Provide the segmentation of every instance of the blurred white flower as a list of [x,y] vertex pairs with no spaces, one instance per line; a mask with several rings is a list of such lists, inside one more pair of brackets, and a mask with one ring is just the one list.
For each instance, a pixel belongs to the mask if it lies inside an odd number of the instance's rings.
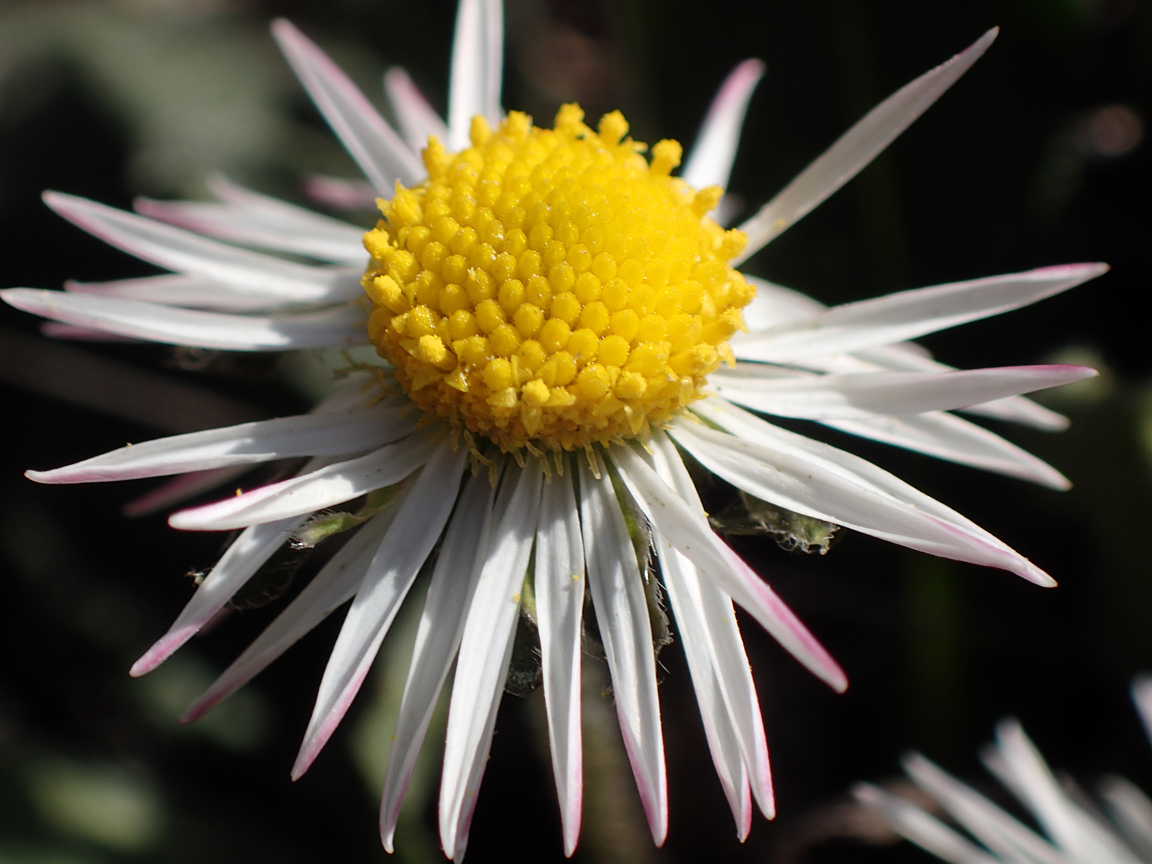
[[[1058,430],[1065,420],[1018,395],[1093,375],[1072,365],[954,371],[906,340],[1030,304],[1101,274],[1104,265],[1069,265],[919,289],[833,308],[734,269],[848,181],[959,78],[991,44],[995,31],[882,102],[738,230],[724,230],[712,219],[730,172],[746,107],[763,66],[746,60],[724,82],[679,178],[680,146],[664,140],[645,158],[618,111],[590,129],[577,106],[563,106],[551,131],[500,107],[503,34],[499,0],[461,0],[445,123],[400,70],[384,79],[400,131],[394,130],[328,57],[286,21],[273,25],[275,38],[317,106],[365,174],[385,216],[370,232],[216,179],[217,203],[139,203],[137,215],[54,192],[44,198],[62,217],[170,274],[49,291],[10,288],[7,303],[54,320],[57,335],[104,335],[234,351],[368,350],[343,383],[310,413],[142,443],[32,477],[39,482],[70,483],[180,475],[161,496],[171,504],[264,462],[309,457],[297,476],[173,514],[171,525],[186,530],[242,530],[171,628],[136,664],[132,674],[148,673],[199,630],[288,542],[307,543],[355,524],[358,531],[188,713],[198,717],[251,678],[338,606],[352,602],[328,663],[293,776],[303,774],[339,724],[417,576],[439,543],[384,783],[380,829],[387,849],[431,712],[455,662],[440,797],[440,833],[448,857],[463,855],[519,618],[529,615],[538,627],[548,726],[567,854],[578,841],[582,794],[580,671],[585,592],[591,595],[625,744],[655,842],[666,837],[668,806],[650,609],[664,590],[684,647],[716,768],[742,839],[750,828],[753,800],[767,818],[775,811],[760,707],[732,606],[739,604],[812,671],[839,691],[847,685],[842,671],[770,589],[711,531],[682,454],[758,500],[936,555],[1006,569],[1040,585],[1055,584],[1041,569],[965,518],[865,460],[765,421],[761,414],[809,420],[949,460],[1061,488],[1068,482],[1053,468],[951,411],[956,410]],[[327,181],[314,188],[331,199],[360,201],[361,188]],[[649,550],[657,552],[663,589],[649,575]]]
[[[1055,776],[1016,720],[1004,720],[996,728],[996,743],[981,754],[985,765],[1031,814],[1044,833],[1037,833],[967,785],[948,774],[916,752],[903,759],[904,769],[921,790],[976,841],[979,846],[934,816],[905,799],[868,784],[858,784],[854,790],[857,799],[880,814],[898,833],[950,864],[1149,864],[1152,860],[1152,800],[1130,781],[1116,775],[1105,778],[1099,786],[1100,808],[1070,782]],[[1152,677],[1142,676],[1133,683],[1132,695],[1148,736],[1152,741]]]

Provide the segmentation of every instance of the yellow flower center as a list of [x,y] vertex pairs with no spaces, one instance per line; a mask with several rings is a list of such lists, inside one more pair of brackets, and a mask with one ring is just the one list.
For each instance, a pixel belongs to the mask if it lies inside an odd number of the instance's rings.
[[741,251],[747,239],[738,230],[725,231],[706,215],[721,197],[718,186],[696,191],[670,173],[680,162],[681,148],[675,141],[659,141],[647,162],[644,145],[625,137],[629,125],[618,111],[601,118],[598,134],[584,124],[580,107],[566,104],[558,111],[554,131],[533,127],[528,116],[512,112],[494,133],[480,116],[472,120],[471,147],[452,155],[433,137],[423,155],[429,179],[412,189],[398,187],[391,201],[378,201],[383,217],[363,241],[372,259],[362,281],[372,305],[367,331],[379,354],[395,367],[398,380],[418,407],[488,439],[507,452],[526,447],[569,450],[639,436],[700,396],[707,374],[732,357],[727,341],[743,324],[741,311],[755,292],[727,262]]

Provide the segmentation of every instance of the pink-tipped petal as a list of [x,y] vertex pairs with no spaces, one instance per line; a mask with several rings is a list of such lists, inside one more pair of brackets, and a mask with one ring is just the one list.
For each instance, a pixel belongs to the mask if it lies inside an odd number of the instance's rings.
[[750,240],[746,249],[733,263],[737,264],[749,257],[825,200],[866,166],[961,77],[989,47],[999,33],[997,28],[986,33],[965,51],[906,85],[874,108],[851,128],[758,212],[740,227]]
[[312,763],[339,724],[363,682],[377,651],[413,581],[439,538],[453,507],[467,458],[465,448],[453,451],[448,440],[442,440],[413,483],[405,508],[399,511],[380,544],[351,606],[329,658],[303,742],[292,771],[293,779],[302,775]]
[[944,505],[865,460],[825,444],[776,427],[723,400],[712,397],[694,404],[692,411],[727,431],[721,432],[681,419],[671,428],[674,439],[714,472],[755,496],[800,513],[862,531],[885,540],[939,556],[1008,570],[1046,588],[1055,584],[1051,577],[991,534]]
[[384,510],[357,531],[284,610],[187,710],[180,723],[194,722],[248,682],[330,614],[354,595],[380,542],[406,497],[401,489]]
[[727,188],[729,179],[749,101],[755,88],[763,76],[765,67],[761,60],[749,59],[739,64],[726,78],[711,105],[693,146],[686,160],[681,176],[690,186],[699,189],[714,185]]
[[254,422],[147,441],[132,445],[67,466],[47,471],[27,471],[26,476],[39,483],[81,483],[114,481],[188,473],[233,466],[257,464],[281,459],[312,456],[338,456],[380,446],[413,431],[416,421],[410,416],[402,416],[402,407],[377,405],[365,410],[302,415]]
[[169,525],[180,530],[229,530],[263,522],[311,513],[349,501],[361,495],[399,482],[428,461],[442,441],[436,430],[421,430],[405,438],[358,458],[339,462],[211,504],[180,511],[169,518]]
[[579,517],[571,473],[553,478],[544,486],[537,529],[534,578],[545,700],[553,769],[562,818],[565,856],[573,855],[580,831],[583,787],[580,679],[583,600],[585,591],[585,567]]
[[485,476],[475,475],[469,478],[454,511],[432,575],[418,629],[384,776],[380,813],[380,832],[384,849],[393,852],[393,838],[401,808],[423,741],[449,671],[459,648],[468,609],[484,564],[493,518],[495,491]]
[[439,831],[444,852],[451,860],[460,860],[466,848],[470,824],[489,752],[497,711],[507,674],[523,586],[535,537],[544,475],[539,461],[532,459],[520,470],[510,468],[506,473],[500,498],[508,501],[498,505],[503,515],[490,541],[483,568],[467,612],[449,709],[439,804]]
[[332,209],[349,211],[374,209],[377,194],[370,183],[362,180],[316,175],[309,175],[304,182],[304,192],[307,197],[318,204]]
[[238,536],[197,589],[194,595],[167,633],[159,640],[131,667],[130,675],[141,676],[155,669],[205,625],[288,539],[298,520],[283,520],[249,528]]
[[424,168],[418,155],[405,144],[369,101],[327,54],[285,19],[277,19],[272,26],[272,33],[288,61],[329,125],[380,195],[392,196],[397,179],[410,187],[424,178]]
[[621,733],[654,842],[660,846],[666,838],[668,813],[666,773],[649,613],[635,551],[621,507],[606,469],[601,464],[598,478],[583,460],[577,460],[580,467],[580,510],[588,583],[613,684]]
[[698,513],[636,453],[625,447],[613,452],[613,460],[621,469],[621,476],[637,504],[665,539],[688,558],[708,578],[713,579],[720,588],[747,611],[790,653],[816,675],[839,692],[847,688],[847,679],[841,669],[813,636],[762,579],[719,539]]
[[443,142],[448,140],[448,127],[432,107],[404,69],[395,67],[388,70],[384,77],[384,87],[402,132],[412,149],[418,152],[427,146],[429,137],[434,137]]
[[816,313],[805,320],[792,320],[739,342],[739,356],[743,359],[771,362],[784,362],[830,354],[847,353],[903,341],[1022,307],[1062,292],[1104,274],[1108,268],[1105,264],[1077,264],[1042,268],[1030,271],[920,288],[847,304]]
[[15,288],[0,291],[0,298],[16,308],[68,324],[148,341],[193,347],[241,351],[277,351],[332,347],[350,347],[364,341],[364,310],[356,305],[339,306],[314,312],[265,316],[243,316],[174,308],[158,304],[50,290]]
[[60,215],[89,233],[134,256],[172,271],[213,280],[233,286],[235,292],[301,302],[339,302],[354,298],[358,280],[353,273],[302,264],[229,245],[171,225],[71,195],[49,191],[43,195],[45,203]]
[[819,420],[865,420],[894,415],[913,415],[933,411],[954,410],[1009,396],[1062,385],[1096,376],[1098,372],[1087,367],[1063,365],[1009,367],[930,373],[885,371],[821,375],[780,375],[775,367],[741,363],[735,369],[719,370],[710,377],[708,391],[759,412],[777,416]]

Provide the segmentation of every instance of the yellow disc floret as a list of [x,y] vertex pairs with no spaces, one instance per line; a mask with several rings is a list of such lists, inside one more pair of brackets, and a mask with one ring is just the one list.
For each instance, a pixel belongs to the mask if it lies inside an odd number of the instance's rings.
[[728,263],[747,242],[738,230],[725,231],[706,215],[719,202],[719,187],[697,191],[669,173],[680,163],[681,147],[674,141],[659,141],[646,161],[645,146],[627,138],[628,124],[618,111],[601,118],[598,133],[584,124],[580,107],[566,104],[557,114],[554,131],[536,128],[525,114],[511,113],[495,132],[479,116],[472,121],[471,147],[452,155],[433,137],[423,154],[429,180],[379,203],[383,218],[364,238],[372,260],[362,280],[372,307],[367,329],[379,353],[394,366],[401,385],[420,408],[494,442],[503,452],[528,447],[569,450],[641,435],[701,395],[706,376],[732,355],[726,341],[743,326],[741,311],[754,291]]

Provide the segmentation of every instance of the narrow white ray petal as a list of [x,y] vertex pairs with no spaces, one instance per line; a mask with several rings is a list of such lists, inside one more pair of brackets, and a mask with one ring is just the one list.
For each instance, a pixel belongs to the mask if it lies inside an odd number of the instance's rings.
[[449,151],[458,151],[468,147],[472,116],[481,115],[494,128],[501,121],[500,98],[503,58],[503,13],[501,0],[461,0],[458,8],[452,56],[448,114],[449,135],[447,145]]
[[143,216],[231,243],[304,256],[339,264],[362,264],[367,258],[362,242],[364,230],[283,202],[283,210],[261,204],[188,201],[160,201],[139,197],[134,203],[135,210]]
[[579,517],[571,473],[553,477],[543,488],[536,539],[534,583],[540,643],[544,693],[554,775],[562,818],[565,855],[570,857],[575,849],[580,830],[583,786],[580,685],[582,616],[585,587],[585,567]]
[[527,572],[539,514],[543,472],[538,460],[529,459],[523,469],[508,469],[503,482],[512,489],[501,491],[501,498],[510,495],[507,505],[499,505],[504,514],[492,536],[482,571],[467,611],[449,709],[439,804],[439,831],[444,852],[450,859],[459,860],[464,855],[472,815],[487,759],[498,706],[506,677],[520,605],[520,594]]
[[351,211],[374,209],[377,195],[371,183],[363,180],[312,174],[306,177],[304,183],[304,192],[311,201],[331,209]]
[[275,351],[349,346],[364,342],[365,310],[357,305],[343,305],[306,313],[263,316],[245,316],[172,308],[159,304],[51,290],[14,288],[0,291],[0,298],[16,308],[64,323],[154,342],[195,347],[243,351]]
[[1040,836],[972,789],[954,778],[920,755],[913,753],[901,760],[906,773],[953,818],[992,852],[1010,864],[1069,864],[1066,858]]
[[[736,333],[730,341],[736,358],[751,360],[756,358],[743,354],[742,345],[754,342],[757,335],[787,322],[806,319],[828,308],[801,292],[745,274],[745,278],[758,288],[753,300],[742,312],[749,331]],[[954,367],[935,361],[923,347],[914,343],[900,342],[866,349],[851,355],[826,355],[822,357],[805,357],[801,365],[817,372],[864,371],[872,367],[900,371],[941,372],[953,371]],[[1011,397],[965,409],[972,413],[1020,423],[1051,431],[1061,431],[1069,425],[1067,418],[1024,397]]]
[[981,404],[965,409],[966,412],[986,417],[1018,423],[1047,431],[1063,431],[1071,425],[1069,419],[1063,415],[1025,397],[1009,397],[1009,398]]
[[892,828],[899,834],[949,864],[1005,864],[990,856],[936,818],[903,798],[887,793],[872,785],[861,783],[851,789],[857,801],[879,812]]
[[780,376],[774,366],[742,364],[734,369],[719,370],[709,378],[707,391],[760,412],[785,417],[820,420],[871,420],[880,415],[912,415],[933,411],[958,409],[1004,397],[1067,384],[1098,375],[1095,370],[1081,366],[1059,365],[1004,367],[936,373],[902,372],[866,372],[851,374]]
[[414,430],[417,419],[401,405],[378,405],[366,410],[304,415],[260,421],[147,441],[126,447],[67,466],[47,471],[27,471],[26,476],[40,483],[77,483],[100,482],[160,476],[245,464],[253,464],[291,457],[350,454],[378,448]]
[[386,633],[418,573],[440,536],[454,505],[467,458],[464,447],[454,452],[448,439],[440,443],[415,480],[405,501],[379,545],[357,592],[329,658],[303,742],[292,771],[294,780],[306,771],[339,724],[359,689]]
[[393,67],[387,71],[384,77],[384,88],[402,132],[409,145],[415,152],[419,152],[427,145],[429,137],[434,137],[443,142],[448,141],[448,127],[438,114],[432,107],[404,69],[399,67]]
[[380,833],[385,850],[393,852],[393,837],[402,804],[417,758],[447,675],[456,656],[465,624],[465,615],[484,564],[493,514],[495,491],[486,476],[474,475],[468,479],[446,533],[427,592],[385,771],[380,812]]
[[328,616],[334,610],[354,596],[382,538],[398,512],[406,496],[402,488],[383,510],[358,530],[281,613],[187,710],[181,719],[182,723],[192,722],[205,714],[254,677]]
[[729,179],[749,101],[754,90],[764,73],[764,64],[761,60],[749,59],[739,64],[726,78],[711,105],[681,173],[682,179],[698,190],[715,184],[727,189]]
[[665,763],[649,612],[635,550],[609,475],[601,464],[598,479],[583,460],[576,460],[580,466],[580,512],[589,587],[612,682],[620,729],[655,844],[661,845],[666,837],[668,812]]
[[872,109],[740,228],[748,237],[749,243],[743,254],[733,261],[735,265],[753,254],[825,200],[866,166],[964,74],[987,49],[996,37],[999,29],[992,29],[963,52],[906,85]]
[[1152,741],[1152,675],[1144,674],[1135,678],[1131,686],[1131,695],[1138,712],[1145,731],[1151,743]]
[[673,437],[714,472],[753,495],[797,512],[843,525],[899,544],[940,556],[1008,570],[1047,588],[1055,584],[1052,578],[1002,542],[956,512],[867,461],[817,441],[775,427],[724,400],[713,398],[697,402],[691,410],[733,434],[720,433],[696,423],[681,421],[674,426]]
[[1076,805],[1065,793],[1038,751],[1016,721],[1006,720],[997,724],[996,735],[997,742],[996,759],[985,761],[986,766],[1004,780],[1030,809],[1048,834],[1062,850],[1083,861],[1108,861],[1117,864],[1140,864],[1137,858],[1123,846],[1113,832],[1103,827],[1096,819]]
[[[936,361],[920,346],[914,343],[902,342],[863,350],[853,355],[837,355],[829,360],[848,357],[867,366],[890,369],[895,371],[944,372],[954,371],[954,367]],[[1060,414],[1021,396],[1014,396],[964,408],[966,412],[1022,424],[1049,431],[1062,431],[1068,427],[1069,420]],[[802,362],[806,366],[812,366],[814,358],[807,358]],[[835,371],[831,364],[823,371]]]
[[87,232],[134,256],[172,271],[206,278],[232,285],[237,292],[269,297],[285,301],[332,302],[347,300],[353,294],[349,284],[358,284],[358,277],[349,271],[301,264],[229,245],[158,221],[81,198],[56,192],[46,192],[43,197],[46,204],[59,214]]
[[1054,295],[1098,276],[1108,269],[1104,264],[1079,264],[1043,268],[1035,270],[910,290],[832,308],[801,321],[793,320],[740,341],[740,356],[745,359],[778,362],[829,354],[846,353],[902,341],[1015,309]]
[[272,33],[287,60],[324,118],[379,194],[389,197],[393,194],[395,181],[399,180],[407,186],[416,185],[424,176],[424,168],[418,154],[408,147],[383,118],[372,104],[328,55],[285,19],[277,19],[272,26]]
[[690,560],[706,578],[713,580],[720,589],[746,610],[791,654],[817,676],[840,692],[847,688],[845,674],[812,635],[770,588],[733,552],[723,543],[677,491],[672,488],[641,457],[624,447],[613,451],[613,460],[621,471],[621,477],[640,508],[665,539]]
[[[150,302],[169,306],[235,313],[270,312],[296,305],[299,301],[275,296],[237,292],[233,286],[210,278],[177,274],[162,274],[153,276],[93,283],[66,281],[64,287],[66,291],[112,298]],[[349,290],[347,300],[360,296]]]
[[[677,550],[671,557],[679,586],[678,622],[686,614],[697,618],[707,637],[702,646],[709,654],[728,716],[737,736],[737,743],[748,771],[752,790],[764,816],[771,819],[775,813],[766,739],[755,686],[730,598],[713,580],[701,577],[697,568]],[[691,478],[671,439],[662,433],[653,438],[651,445],[651,460],[657,474],[696,516],[701,527],[707,526],[707,518]]]
[[313,512],[343,503],[374,490],[397,483],[431,459],[443,437],[432,429],[419,431],[358,458],[338,462],[293,478],[264,486],[221,501],[177,512],[169,518],[169,525],[180,530],[227,530]]
[[237,537],[205,578],[169,630],[131,667],[130,674],[134,676],[144,675],[157,667],[205,625],[289,538],[292,530],[302,521],[294,518],[249,527]]
[[1066,490],[1072,485],[1059,471],[1038,458],[1001,437],[964,419],[947,413],[935,412],[916,415],[843,421],[825,421],[826,425],[854,435],[883,442],[954,462],[1030,481],[1059,490]]
[[1103,779],[1100,790],[1100,794],[1107,807],[1109,814],[1119,827],[1125,838],[1133,848],[1146,861],[1152,861],[1152,800],[1140,789],[1122,777],[1110,776]]
[[705,618],[700,608],[699,585],[695,567],[656,531],[652,537],[659,556],[664,583],[687,661],[712,758],[726,798],[733,813],[737,828],[737,837],[743,842],[751,827],[751,799],[748,775],[740,750],[738,736],[727,706],[715,666],[715,652]]

